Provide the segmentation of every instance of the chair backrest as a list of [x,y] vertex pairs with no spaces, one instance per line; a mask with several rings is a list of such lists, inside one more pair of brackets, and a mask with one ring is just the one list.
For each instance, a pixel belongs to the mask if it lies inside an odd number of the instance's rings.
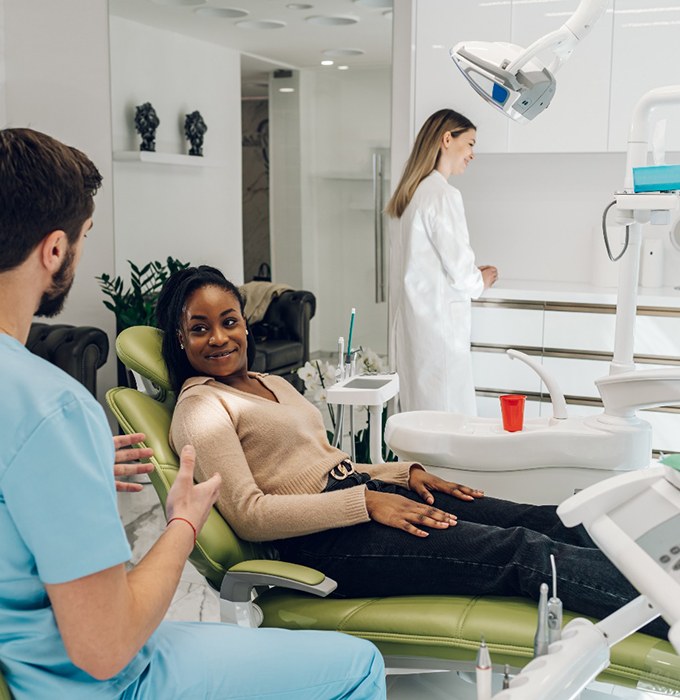
[[[116,340],[116,351],[120,360],[128,367],[153,383],[161,391],[158,398],[134,389],[121,387],[112,389],[106,395],[107,402],[126,435],[142,431],[146,437],[142,445],[154,449],[154,455],[151,459],[155,469],[150,475],[151,481],[164,508],[168,492],[176,475],[179,465],[178,457],[171,448],[168,439],[174,402],[171,392],[167,369],[161,355],[162,331],[148,326],[137,326],[123,330]],[[215,588],[219,588],[225,572],[229,567],[245,559],[264,558],[270,556],[265,548],[240,540],[214,507],[200,534],[190,559],[196,568]]]

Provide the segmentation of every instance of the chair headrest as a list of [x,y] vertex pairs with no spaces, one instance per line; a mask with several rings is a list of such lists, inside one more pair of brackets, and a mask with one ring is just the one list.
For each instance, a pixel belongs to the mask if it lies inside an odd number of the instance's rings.
[[133,326],[122,331],[118,336],[115,344],[117,356],[125,366],[139,374],[164,391],[171,391],[171,387],[167,368],[162,357],[161,351],[163,336],[163,331],[150,326]]

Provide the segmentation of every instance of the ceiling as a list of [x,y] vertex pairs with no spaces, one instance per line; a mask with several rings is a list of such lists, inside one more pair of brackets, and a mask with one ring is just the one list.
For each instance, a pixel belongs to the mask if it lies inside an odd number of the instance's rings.
[[[392,0],[308,0],[303,3],[290,0],[110,0],[110,14],[159,28],[183,34],[238,50],[242,53],[242,96],[262,96],[267,94],[268,73],[278,68],[338,70],[338,66],[347,66],[343,70],[350,71],[365,68],[390,65],[392,36]],[[333,65],[321,66],[321,60],[332,60]]]

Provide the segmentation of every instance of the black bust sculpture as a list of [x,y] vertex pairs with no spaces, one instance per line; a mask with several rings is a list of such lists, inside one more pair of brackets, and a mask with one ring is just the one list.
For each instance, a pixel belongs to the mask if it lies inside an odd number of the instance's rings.
[[141,105],[135,107],[136,111],[134,120],[136,131],[141,135],[142,139],[140,146],[140,151],[155,151],[155,133],[160,121],[153,107],[149,101]]
[[207,126],[204,121],[202,116],[199,111],[195,111],[185,115],[184,130],[186,138],[191,144],[189,155],[198,156],[202,156],[203,136],[207,130]]

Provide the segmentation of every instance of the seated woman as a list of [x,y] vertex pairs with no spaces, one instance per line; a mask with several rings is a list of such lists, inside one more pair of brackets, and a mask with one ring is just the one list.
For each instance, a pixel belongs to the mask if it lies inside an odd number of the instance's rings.
[[[179,271],[167,279],[158,301],[158,323],[164,331],[163,354],[178,398],[171,427],[171,443],[177,452],[190,443],[197,452],[196,474],[200,480],[219,471],[223,484],[216,506],[241,539],[273,543],[283,559],[319,569],[339,583],[336,594],[345,597],[433,594],[492,595],[538,597],[540,583],[551,580],[549,554],[556,555],[559,594],[568,610],[603,618],[635,597],[638,593],[593,544],[583,528],[566,529],[557,517],[555,507],[520,504],[487,497],[477,490],[431,475],[419,464],[400,462],[372,465],[352,464],[345,453],[329,444],[320,412],[281,377],[248,372],[248,335],[240,292],[215,268],[203,266]],[[656,622],[645,630],[665,637],[666,623]]]

